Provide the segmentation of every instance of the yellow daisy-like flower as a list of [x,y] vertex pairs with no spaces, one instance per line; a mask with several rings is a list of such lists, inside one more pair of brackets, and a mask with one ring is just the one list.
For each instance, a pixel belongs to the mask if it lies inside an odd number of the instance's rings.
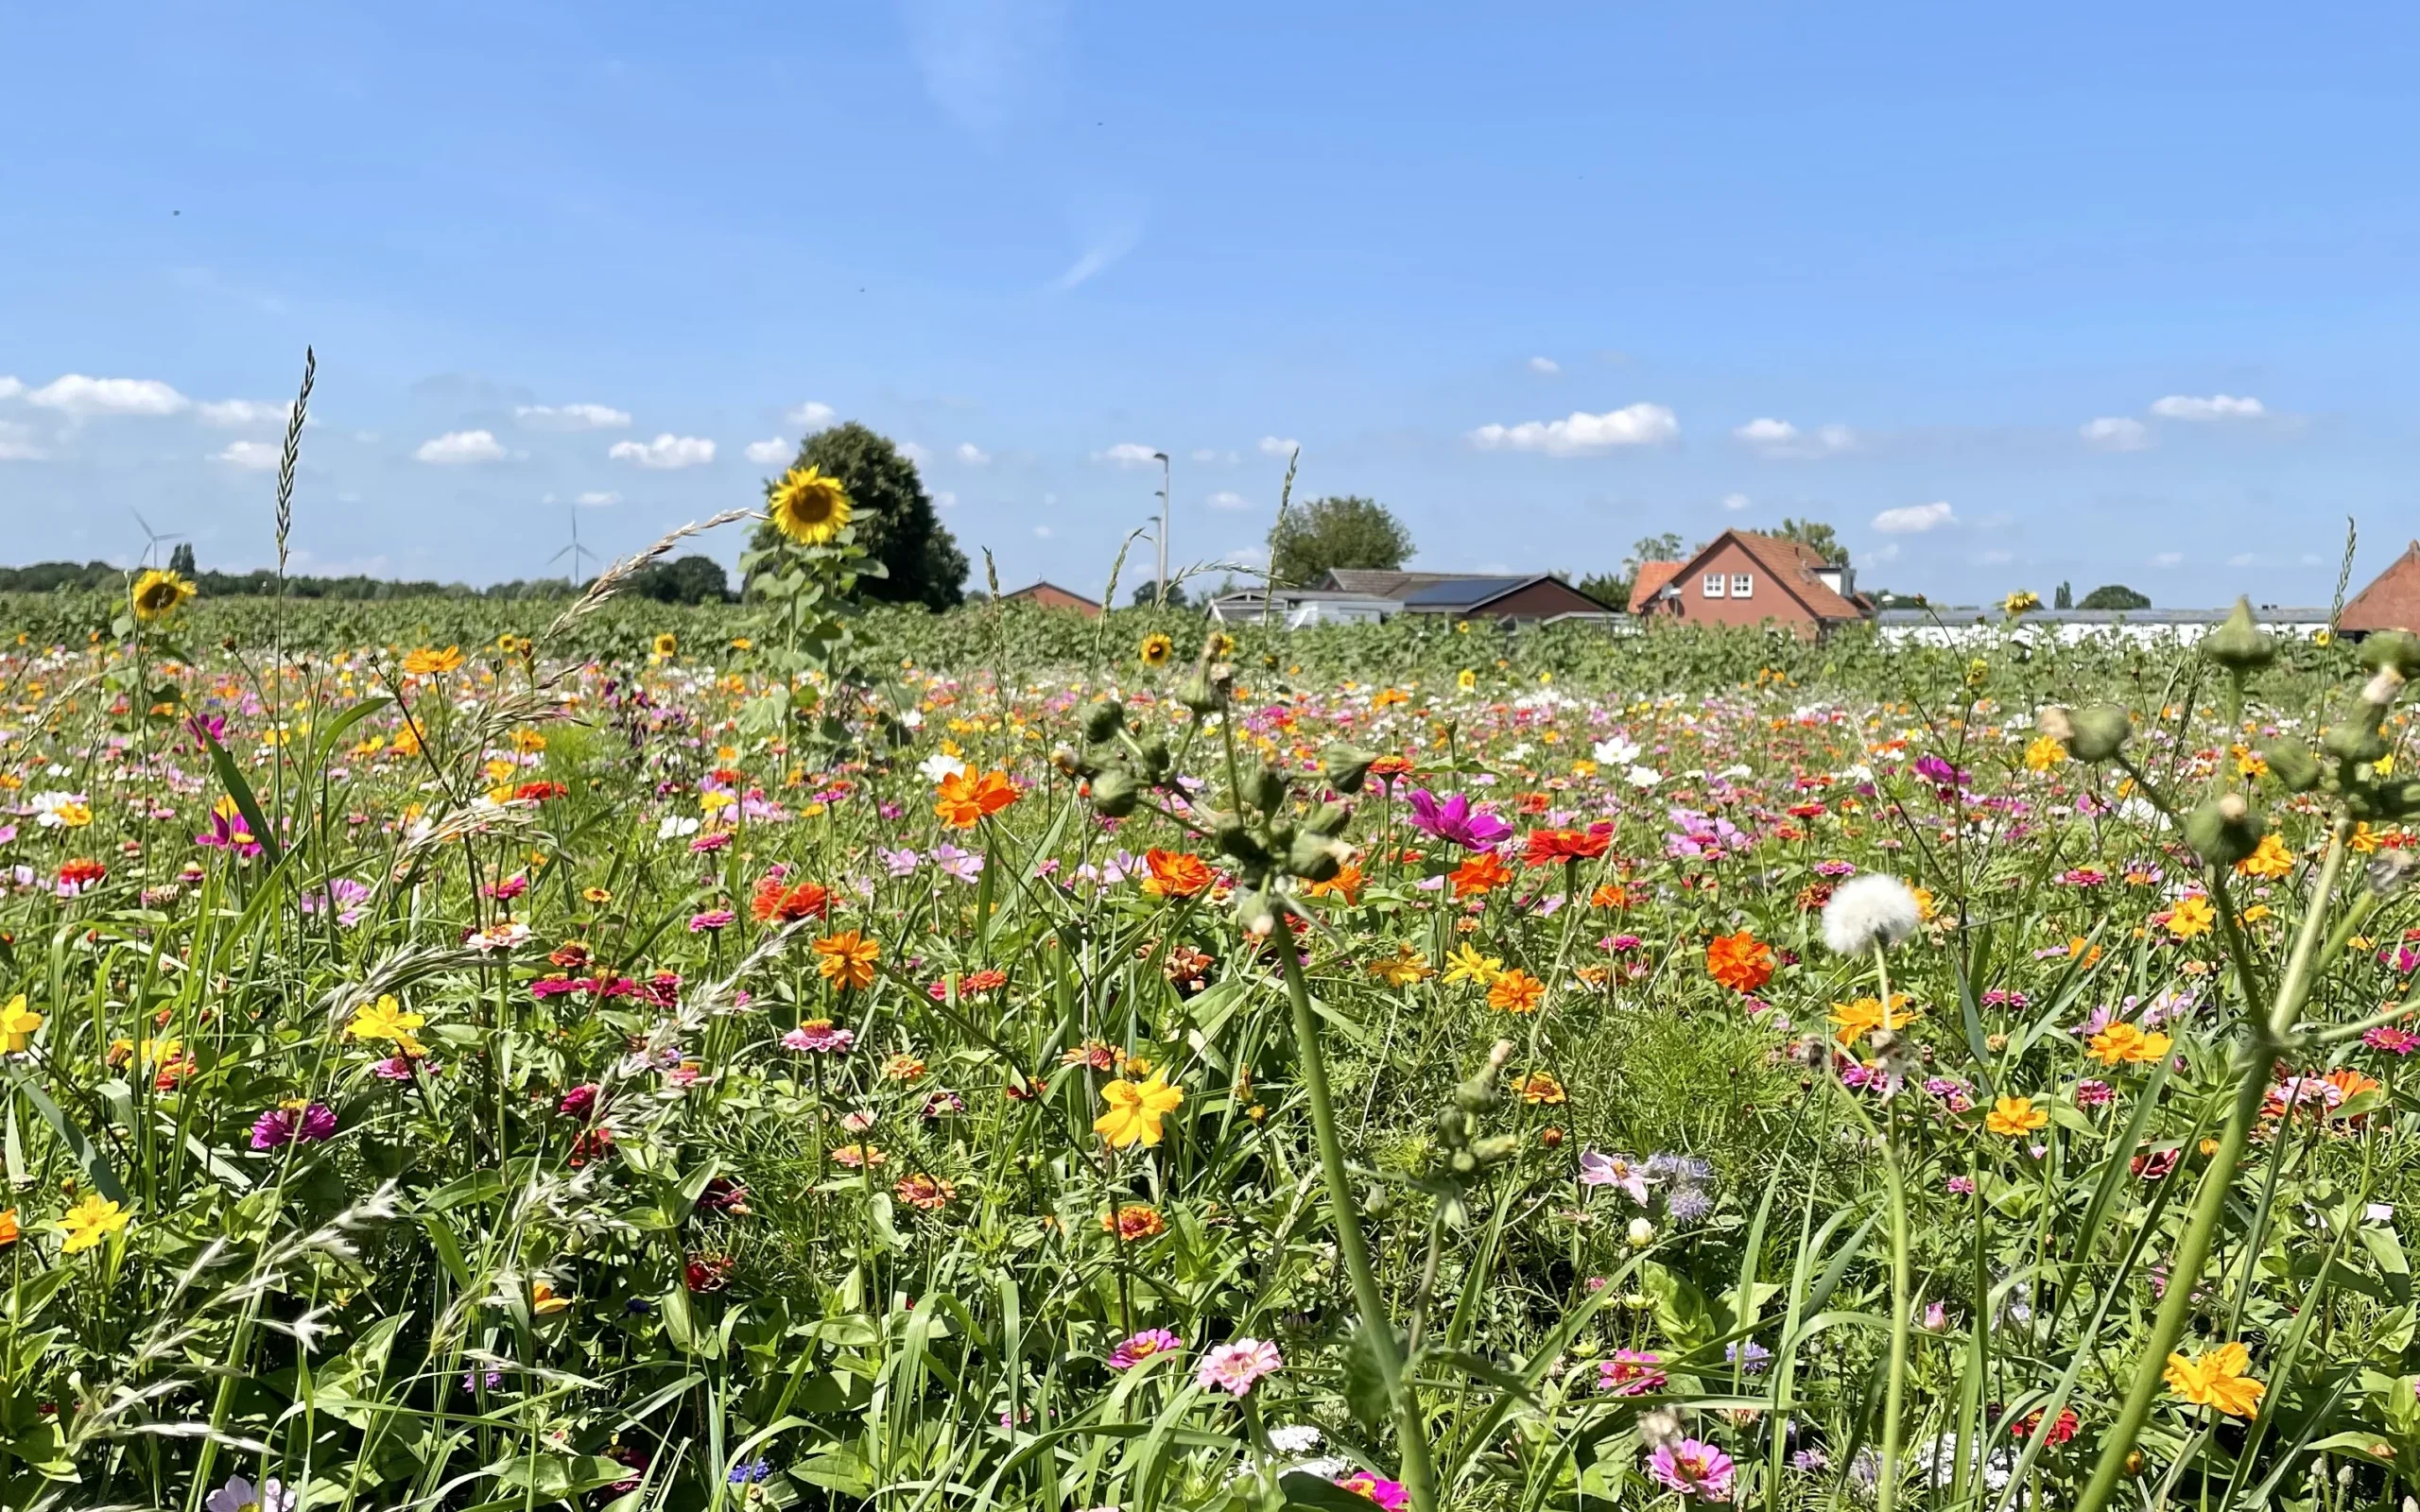
[[2039,609],[2041,604],[2039,595],[2029,590],[2020,590],[2008,594],[2002,601],[2003,611],[2011,615],[2018,615]]
[[111,1235],[127,1228],[132,1215],[118,1203],[89,1194],[78,1204],[62,1214],[60,1222],[65,1233],[62,1250],[66,1253],[77,1253],[98,1246]]
[[158,620],[173,612],[198,593],[196,586],[177,573],[154,569],[146,571],[137,578],[130,594],[131,609],[138,619],[147,622]]
[[1139,648],[1139,658],[1145,665],[1154,667],[1162,666],[1169,661],[1173,653],[1173,643],[1167,635],[1154,632],[1144,639]]
[[2209,933],[2216,921],[2216,910],[2205,896],[2195,894],[2179,900],[2170,911],[2167,926],[2171,936],[2179,939],[2188,939]]
[[23,1053],[29,1048],[32,1035],[41,1028],[44,1021],[42,1015],[29,1009],[26,994],[20,992],[0,1008],[0,1053]]
[[1395,955],[1374,961],[1368,968],[1371,973],[1387,986],[1398,988],[1414,985],[1435,973],[1415,949],[1407,943],[1399,945]]
[[1990,1132],[2009,1138],[2020,1138],[2047,1125],[2049,1120],[2047,1111],[2035,1106],[2030,1097],[2003,1096],[1996,1099],[1993,1110],[1986,1116],[1985,1125]]
[[656,658],[668,660],[676,655],[678,650],[678,640],[674,632],[661,632],[654,636],[651,644],[652,653]]
[[1163,1139],[1162,1123],[1165,1116],[1181,1106],[1184,1098],[1182,1089],[1167,1084],[1163,1075],[1156,1074],[1141,1083],[1121,1079],[1107,1084],[1101,1092],[1108,1108],[1096,1122],[1093,1127],[1115,1148],[1126,1148],[1134,1145],[1156,1146]]
[[768,499],[768,514],[781,534],[802,544],[820,545],[831,542],[853,519],[855,509],[841,482],[810,465],[793,467],[773,488]]
[[2271,833],[2262,835],[2254,853],[2236,864],[2238,871],[2246,875],[2273,879],[2289,875],[2294,868],[2295,858],[2277,834]]
[[1446,956],[1445,981],[1449,984],[1471,982],[1484,987],[1492,985],[1504,969],[1501,958],[1483,955],[1475,944],[1465,942],[1460,949]]
[[2164,1381],[2172,1392],[2193,1405],[2212,1407],[2223,1414],[2249,1419],[2256,1417],[2266,1385],[2245,1373],[2250,1360],[2248,1349],[2240,1342],[2228,1342],[2193,1358],[2170,1353],[2164,1371]]
[[2066,750],[2062,743],[2048,736],[2034,738],[2027,747],[2024,753],[2024,764],[2029,770],[2041,772],[2066,760]]
[[345,1036],[353,1039],[393,1041],[404,1055],[412,1056],[423,1054],[424,1050],[414,1032],[427,1022],[424,1015],[405,1010],[392,995],[382,995],[375,1002],[356,1008],[346,1023]]

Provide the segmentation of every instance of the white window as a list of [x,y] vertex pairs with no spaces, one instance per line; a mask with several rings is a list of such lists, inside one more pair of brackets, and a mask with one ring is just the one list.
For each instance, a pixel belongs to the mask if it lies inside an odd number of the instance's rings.
[[1734,574],[1730,579],[1730,596],[1741,599],[1751,598],[1753,594],[1753,576],[1749,574]]
[[1702,589],[1703,596],[1709,599],[1718,599],[1725,596],[1726,587],[1725,576],[1718,572],[1705,574],[1703,580]]

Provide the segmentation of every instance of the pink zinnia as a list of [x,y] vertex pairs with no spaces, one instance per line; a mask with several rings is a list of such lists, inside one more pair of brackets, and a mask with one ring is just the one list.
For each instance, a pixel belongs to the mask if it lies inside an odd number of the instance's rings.
[[315,1102],[300,1110],[280,1108],[263,1111],[251,1128],[251,1145],[256,1150],[268,1150],[298,1143],[320,1143],[332,1137],[337,1127],[337,1116],[332,1108]]
[[1389,1512],[1397,1512],[1408,1503],[1408,1494],[1400,1482],[1387,1479],[1365,1470],[1336,1480],[1333,1484],[1345,1490],[1365,1498]]
[[715,909],[694,914],[687,924],[691,933],[700,933],[719,930],[735,922],[737,916],[735,911],[728,909]]
[[786,1048],[802,1053],[844,1054],[854,1046],[854,1032],[834,1026],[829,1021],[814,1020],[797,1026],[784,1036],[782,1042]]
[[1599,1390],[1625,1396],[1638,1396],[1658,1389],[1667,1383],[1667,1375],[1660,1367],[1660,1358],[1656,1353],[1624,1349],[1616,1350],[1611,1359],[1599,1363]]
[[1692,1438],[1685,1438],[1657,1447],[1649,1456],[1648,1469],[1654,1479],[1670,1490],[1711,1503],[1728,1503],[1732,1500],[1735,1470],[1734,1461],[1717,1447]]
[[595,1084],[582,1084],[572,1088],[564,1093],[558,1104],[557,1112],[561,1116],[585,1122],[596,1110],[599,1096],[599,1090]]
[[1284,1363],[1275,1343],[1243,1337],[1210,1350],[1197,1369],[1196,1383],[1205,1390],[1224,1390],[1236,1399],[1246,1397],[1260,1379],[1279,1369]]
[[2366,1032],[2362,1038],[2362,1043],[2370,1048],[2400,1056],[2408,1056],[2420,1047],[2420,1036],[2408,1029],[2390,1025],[2381,1025]]
[[1105,1363],[1113,1370],[1125,1371],[1150,1358],[1183,1349],[1183,1340],[1167,1330],[1153,1329],[1140,1332],[1121,1342],[1107,1358]]

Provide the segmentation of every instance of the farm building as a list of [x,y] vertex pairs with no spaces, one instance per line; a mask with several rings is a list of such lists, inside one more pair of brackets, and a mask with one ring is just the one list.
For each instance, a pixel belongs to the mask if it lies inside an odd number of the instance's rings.
[[1098,602],[1046,581],[1038,582],[1001,595],[1003,601],[1020,601],[1032,603],[1044,608],[1073,610],[1088,617],[1098,617],[1102,610]]
[[1572,619],[1611,619],[1615,611],[1551,575],[1449,574],[1339,569],[1329,572],[1319,588],[1267,591],[1257,587],[1221,595],[1209,603],[1211,617],[1227,622],[1250,622],[1266,616],[1291,628],[1319,624],[1383,622],[1399,614],[1423,614],[1501,623],[1549,623]]
[[2382,573],[2344,605],[2339,624],[2343,631],[2357,635],[2388,628],[2420,630],[2420,541],[2416,541]]
[[1873,617],[1874,606],[1855,590],[1853,570],[1844,563],[1832,563],[1806,543],[1746,531],[1726,530],[1684,561],[1640,563],[1630,609],[1642,616],[1725,626],[1777,625],[1813,635],[1840,625],[1858,623]]

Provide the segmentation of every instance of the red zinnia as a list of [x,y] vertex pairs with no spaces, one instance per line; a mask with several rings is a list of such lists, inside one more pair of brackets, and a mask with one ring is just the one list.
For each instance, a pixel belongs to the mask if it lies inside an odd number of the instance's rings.
[[828,890],[818,884],[804,882],[786,886],[782,878],[768,876],[759,882],[752,902],[752,915],[759,922],[792,922],[807,918],[821,919],[827,915],[830,902]]

